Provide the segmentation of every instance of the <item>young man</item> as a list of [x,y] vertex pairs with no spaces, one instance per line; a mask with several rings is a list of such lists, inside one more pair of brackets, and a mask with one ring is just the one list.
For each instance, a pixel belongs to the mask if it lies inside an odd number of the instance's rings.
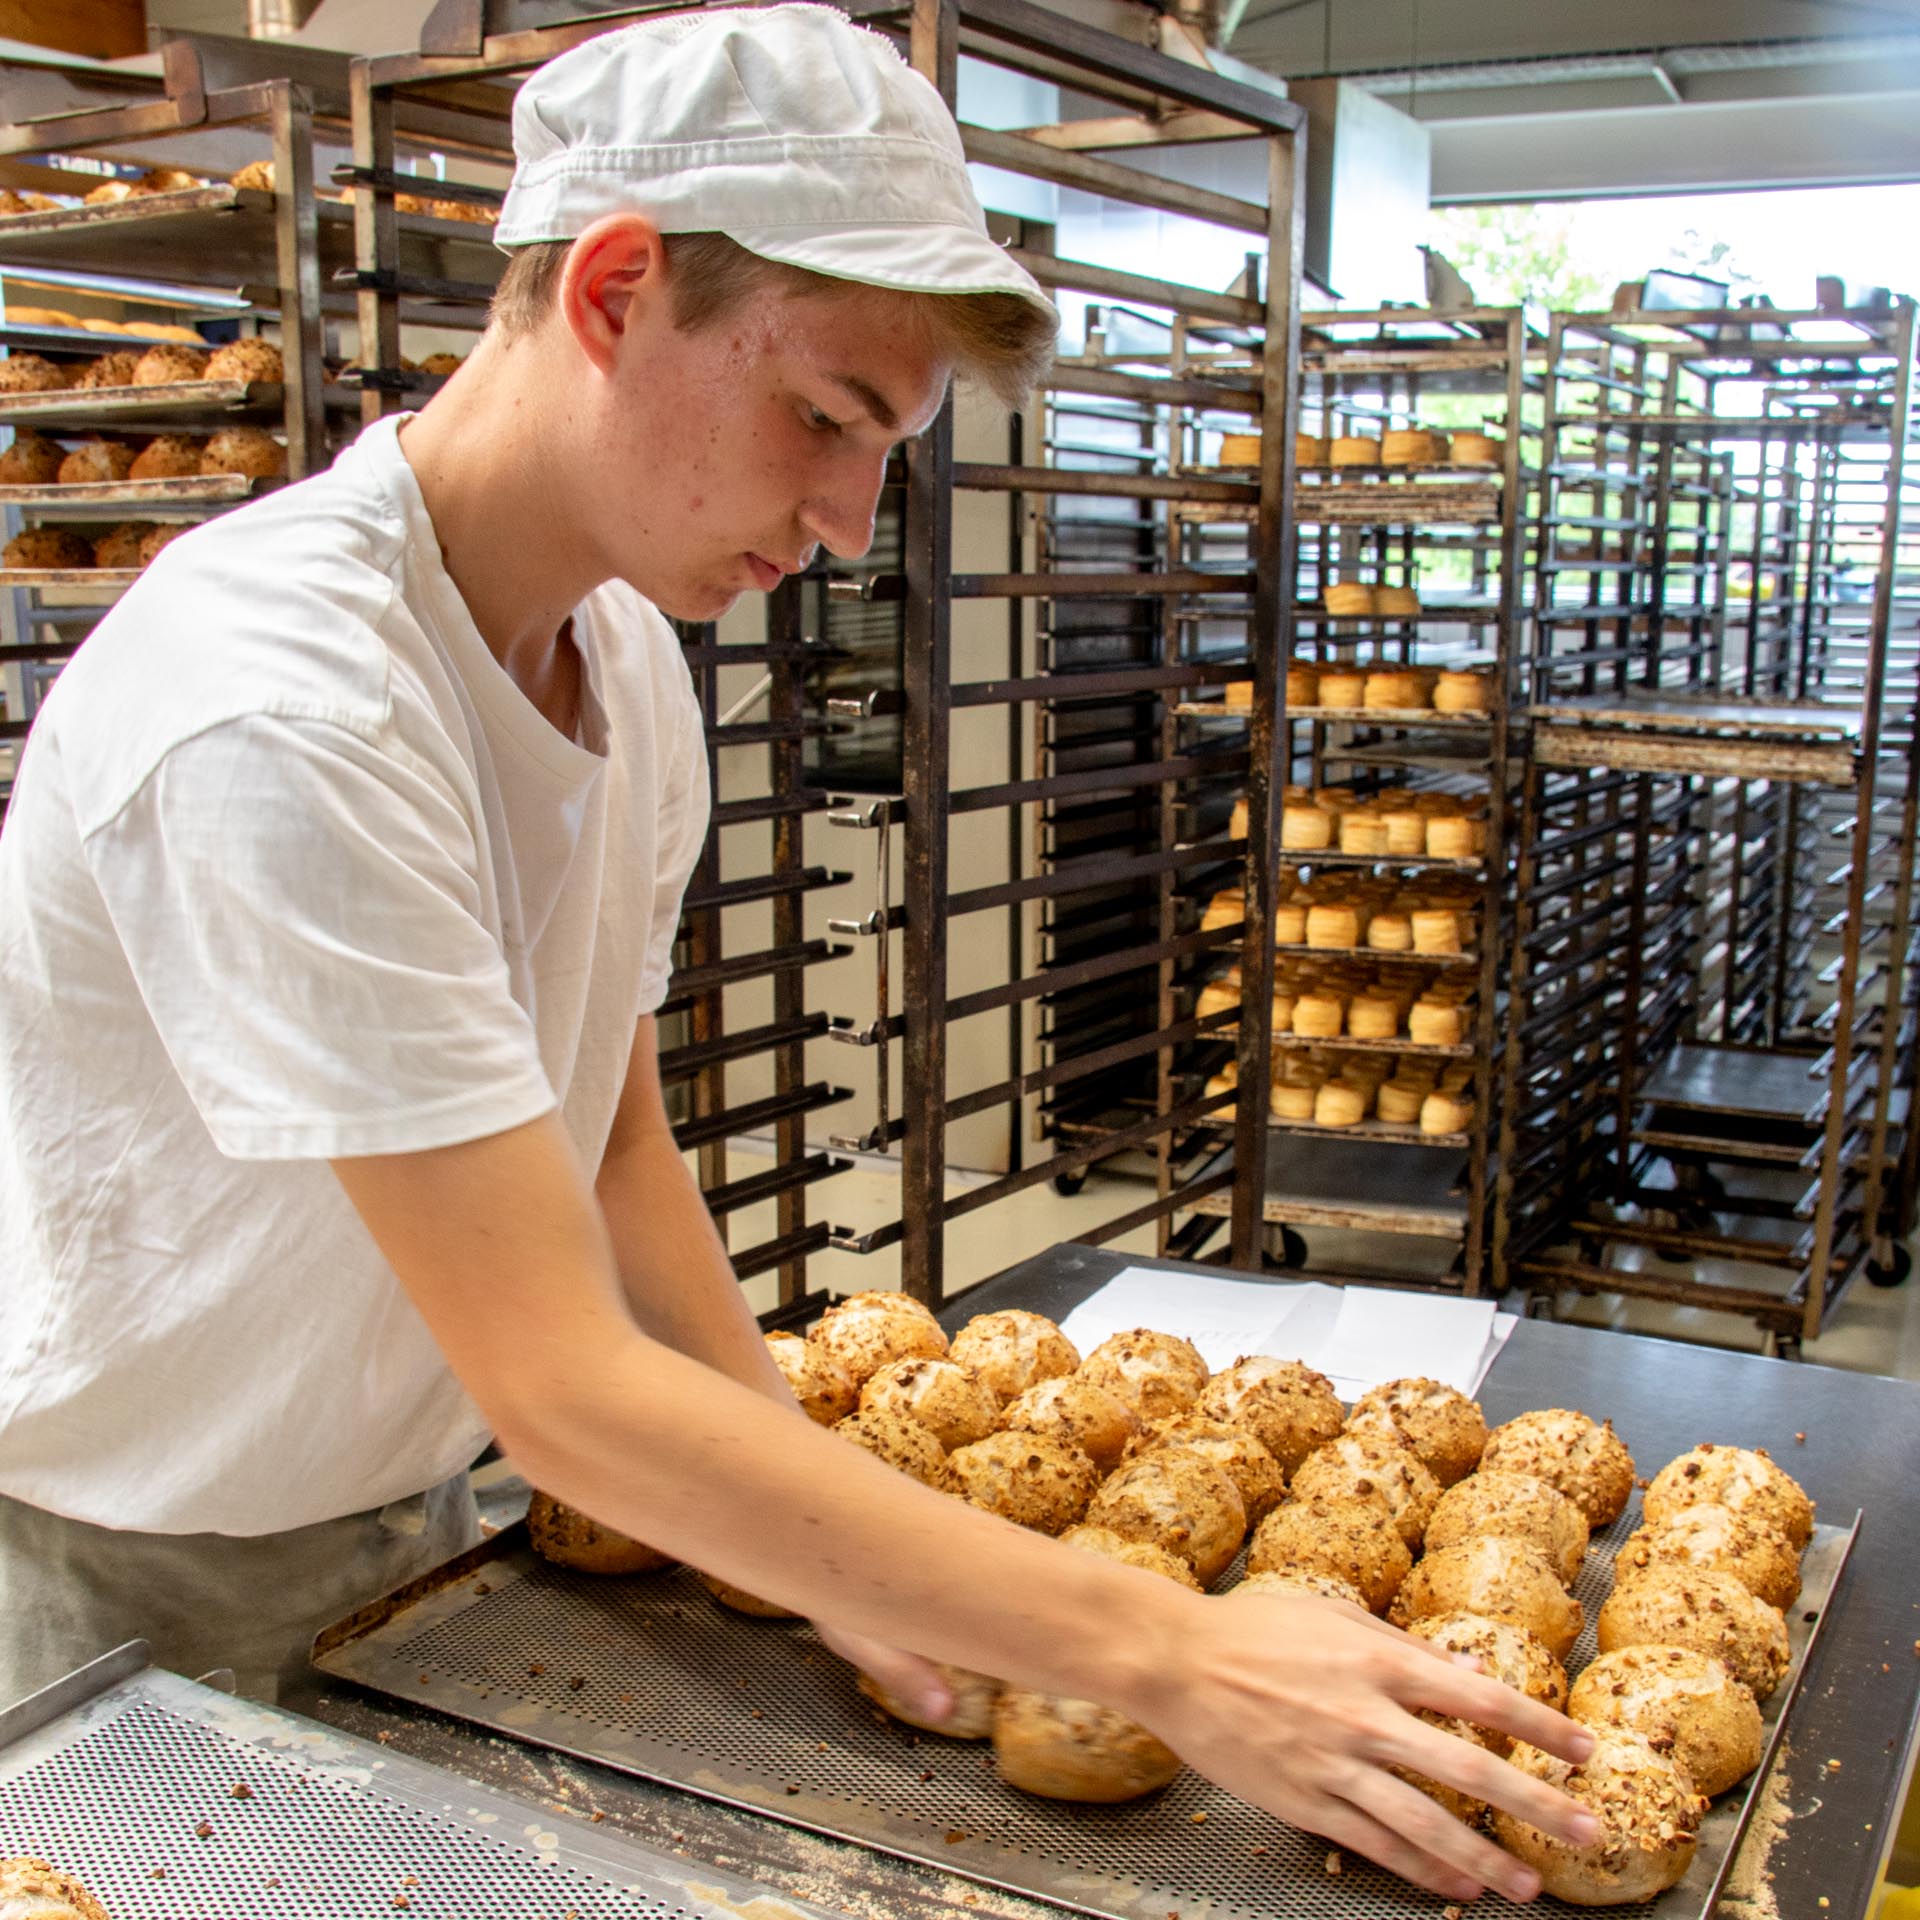
[[8,1263],[0,1316],[0,1695],[11,1697],[134,1634],[188,1673],[225,1663],[268,1696],[319,1624],[470,1540],[464,1473],[490,1433],[557,1497],[795,1610],[900,1690],[942,1699],[930,1658],[1121,1706],[1233,1791],[1459,1898],[1536,1881],[1386,1769],[1404,1765],[1574,1836],[1590,1824],[1559,1797],[1409,1711],[1464,1715],[1577,1759],[1590,1739],[1568,1722],[1340,1607],[1308,1598],[1215,1603],[934,1495],[808,1423],[773,1367],[666,1123],[654,1048],[679,900],[707,818],[699,716],[664,613],[704,620],[829,550],[863,552],[889,451],[933,422],[956,366],[1017,392],[1045,359],[1054,319],[1038,289],[988,241],[951,119],[887,44],[819,7],[783,6],[668,17],[587,43],[527,82],[514,113],[519,167],[498,234],[518,255],[477,352],[421,415],[371,428],[329,473],[177,542],[99,628],[52,695],[27,752],[0,850],[0,1200]]

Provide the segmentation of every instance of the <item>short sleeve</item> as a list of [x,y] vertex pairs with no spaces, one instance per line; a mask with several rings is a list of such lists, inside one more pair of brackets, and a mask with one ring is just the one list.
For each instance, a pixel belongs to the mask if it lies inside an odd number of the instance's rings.
[[512,996],[470,815],[445,779],[384,740],[332,722],[253,715],[221,724],[171,748],[123,809],[87,836],[87,859],[156,1032],[220,1152],[237,1159],[301,1159],[417,1151],[486,1136],[529,1121],[556,1106],[530,1020]]
[[703,718],[690,689],[682,707],[672,770],[661,789],[649,947],[643,976],[640,1013],[651,1014],[665,1001],[672,972],[673,954],[685,890],[705,845],[710,817],[710,785]]

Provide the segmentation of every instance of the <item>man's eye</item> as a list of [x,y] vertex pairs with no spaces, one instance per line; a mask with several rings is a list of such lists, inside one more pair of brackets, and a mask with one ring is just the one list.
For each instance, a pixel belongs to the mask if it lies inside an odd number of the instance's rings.
[[811,429],[817,432],[839,432],[841,427],[839,422],[817,407],[809,406],[806,411],[807,422]]

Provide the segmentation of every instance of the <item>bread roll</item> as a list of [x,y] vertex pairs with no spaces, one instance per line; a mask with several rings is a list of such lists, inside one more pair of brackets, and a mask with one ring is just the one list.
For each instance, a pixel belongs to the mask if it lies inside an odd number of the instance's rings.
[[271,434],[258,427],[234,427],[221,430],[210,437],[202,453],[201,472],[206,475],[228,474],[250,478],[283,478],[287,470],[285,449]]
[[1368,709],[1391,711],[1421,709],[1427,706],[1424,684],[1417,674],[1404,669],[1373,670],[1366,675],[1363,705]]
[[1326,612],[1331,616],[1345,618],[1369,618],[1374,612],[1374,590],[1368,583],[1336,581],[1328,583],[1323,592],[1323,602]]
[[1684,1646],[1719,1660],[1762,1701],[1771,1696],[1792,1664],[1789,1637],[1782,1611],[1759,1599],[1731,1574],[1677,1565],[1657,1564],[1644,1570],[1625,1569],[1597,1618],[1597,1645],[1602,1654],[1641,1644]]
[[1306,1566],[1347,1581],[1361,1594],[1372,1613],[1386,1613],[1408,1576],[1412,1558],[1383,1495],[1368,1499],[1292,1501],[1273,1512],[1256,1532],[1248,1551],[1248,1572],[1255,1573]]
[[1129,1538],[1107,1527],[1083,1524],[1069,1529],[1059,1537],[1063,1544],[1159,1575],[1195,1592],[1202,1591],[1199,1580],[1186,1560],[1149,1541]]
[[1376,587],[1374,610],[1378,617],[1409,618],[1419,616],[1421,605],[1417,590],[1410,586],[1382,586]]
[[1357,1088],[1338,1081],[1331,1081],[1318,1088],[1315,1097],[1313,1120],[1316,1125],[1333,1128],[1341,1128],[1360,1124],[1365,1120],[1369,1104],[1366,1095]]
[[1418,1553],[1441,1494],[1439,1483],[1400,1438],[1372,1433],[1346,1433],[1320,1447],[1303,1462],[1292,1479],[1293,1494],[1298,1500],[1320,1498],[1328,1502],[1365,1498],[1376,1492],[1385,1500],[1403,1539],[1411,1551]]
[[0,1913],[8,1920],[109,1920],[106,1910],[78,1879],[38,1857],[21,1856],[0,1859]]
[[596,1575],[631,1575],[661,1571],[676,1564],[671,1557],[598,1522],[540,1490],[532,1492],[527,1518],[529,1542],[535,1554],[555,1564]]
[[1199,1415],[1250,1431],[1273,1454],[1289,1477],[1313,1449],[1340,1434],[1344,1423],[1342,1406],[1326,1376],[1298,1362],[1258,1355],[1243,1357],[1211,1379],[1194,1407]]
[[[1369,917],[1365,945],[1374,951],[1403,952],[1412,950],[1413,940],[1410,920],[1406,914],[1395,912],[1378,912]],[[1396,851],[1391,845],[1391,831],[1390,827],[1388,853]]]
[[1314,805],[1288,802],[1282,806],[1281,845],[1287,851],[1323,851],[1333,843],[1333,824],[1331,816]]
[[65,390],[71,382],[65,368],[39,355],[14,351],[0,359],[0,393],[22,393]]
[[697,1576],[702,1584],[715,1599],[730,1610],[750,1617],[771,1620],[797,1619],[801,1617],[792,1609],[738,1587],[711,1573],[697,1570]]
[[1370,857],[1382,857],[1386,851],[1386,836],[1384,823],[1375,816],[1357,811],[1341,815],[1339,820],[1338,845],[1341,852]]
[[1186,1560],[1203,1586],[1210,1586],[1230,1566],[1246,1537],[1246,1509],[1234,1482],[1208,1458],[1187,1450],[1152,1453],[1122,1465],[1099,1489],[1087,1510],[1088,1524],[1152,1543]]
[[1000,1417],[999,1425],[1008,1432],[1036,1434],[1062,1441],[1086,1454],[1103,1474],[1116,1467],[1130,1441],[1143,1430],[1139,1417],[1125,1401],[1098,1383],[1074,1374],[1039,1381],[1009,1402]]
[[1245,917],[1245,900],[1242,888],[1220,890],[1211,896],[1203,912],[1200,931],[1210,931],[1243,922]]
[[1491,702],[1491,678],[1483,672],[1471,671],[1443,670],[1434,683],[1432,704],[1436,710],[1444,712],[1483,712],[1489,709]]
[[1221,981],[1213,981],[1203,986],[1197,998],[1195,1012],[1197,1018],[1204,1018],[1212,1014],[1235,1009],[1240,1005],[1241,994],[1237,985]]
[[908,1309],[867,1306],[855,1308],[845,1303],[825,1314],[807,1335],[859,1388],[879,1370],[894,1361],[915,1358],[944,1358],[947,1351],[947,1338],[934,1322]]
[[1279,1121],[1312,1122],[1314,1115],[1318,1088],[1311,1084],[1276,1082],[1269,1089],[1269,1117]]
[[56,482],[67,452],[59,443],[23,427],[15,430],[11,444],[0,455],[0,485],[42,485]]
[[999,1424],[1000,1402],[991,1387],[969,1368],[949,1360],[915,1358],[890,1363],[871,1376],[860,1391],[860,1407],[901,1413],[925,1426],[948,1452],[985,1438]]
[[1295,1000],[1292,1029],[1297,1036],[1320,1039],[1338,1037],[1342,1031],[1345,1014],[1344,1003],[1338,994],[1318,990],[1300,994]]
[[1609,1422],[1596,1423],[1583,1413],[1565,1409],[1543,1409],[1525,1413],[1493,1430],[1482,1455],[1482,1468],[1533,1475],[1567,1495],[1583,1510],[1591,1527],[1609,1526],[1625,1508],[1634,1484],[1634,1462]]
[[1762,1755],[1762,1725],[1754,1695],[1718,1660],[1693,1650],[1671,1646],[1637,1646],[1605,1654],[1591,1662],[1573,1685],[1568,1711],[1573,1718],[1593,1729],[1616,1728],[1639,1734],[1680,1765],[1698,1792],[1711,1798],[1727,1790],[1754,1770]]
[[1288,708],[1310,707],[1319,704],[1319,680],[1317,672],[1313,668],[1304,666],[1293,666],[1288,669],[1285,679],[1285,703]]
[[946,1462],[954,1489],[970,1503],[1037,1532],[1056,1535],[1081,1520],[1100,1481],[1099,1471],[1085,1454],[1063,1439],[1022,1432],[998,1432],[956,1450]]
[[1700,1503],[1675,1512],[1662,1526],[1643,1526],[1629,1538],[1616,1557],[1616,1578],[1625,1581],[1657,1564],[1728,1573],[1768,1604],[1783,1609],[1793,1603],[1800,1590],[1799,1560],[1793,1545],[1775,1530],[1718,1503]]
[[230,184],[237,189],[270,192],[275,191],[275,172],[273,160],[267,159],[250,162],[231,177]]
[[1440,1004],[1424,999],[1415,1002],[1409,1010],[1408,1021],[1409,1036],[1416,1044],[1449,1047],[1460,1045],[1464,1037],[1463,1011],[1455,1005]]
[[1394,1624],[1403,1627],[1430,1615],[1464,1612],[1525,1627],[1536,1635],[1563,1665],[1585,1620],[1580,1604],[1565,1592],[1552,1565],[1535,1549],[1507,1538],[1485,1537],[1428,1552],[1401,1587],[1390,1616]]
[[1427,1094],[1425,1087],[1408,1085],[1396,1079],[1390,1079],[1379,1088],[1376,1097],[1377,1117],[1381,1122],[1396,1125],[1412,1125],[1418,1122]]
[[1286,1497],[1286,1475],[1270,1451],[1247,1430],[1189,1412],[1157,1420],[1135,1437],[1127,1449],[1129,1459],[1168,1453],[1192,1454],[1209,1461],[1232,1481],[1242,1500],[1247,1527],[1255,1526]]
[[1427,1095],[1422,1103],[1419,1118],[1420,1129],[1423,1134],[1441,1136],[1463,1132],[1472,1124],[1473,1106],[1470,1100],[1443,1091]]
[[859,1403],[859,1388],[825,1350],[789,1332],[777,1332],[764,1336],[770,1353],[803,1411],[817,1424],[830,1427],[853,1412]]
[[1389,466],[1403,466],[1432,463],[1435,457],[1434,436],[1428,431],[1417,429],[1387,430],[1382,436],[1380,454],[1382,464]]
[[1504,453],[1504,443],[1500,438],[1476,431],[1456,431],[1451,435],[1450,457],[1455,466],[1495,466],[1501,463]]
[[77,389],[95,390],[133,385],[133,377],[140,355],[130,350],[117,350],[98,357],[87,364],[73,384]]
[[[1477,1830],[1483,1826],[1489,1813],[1487,1804],[1453,1785],[1431,1779],[1405,1767],[1393,1765],[1392,1772],[1432,1800],[1453,1818]],[[1495,1736],[1459,1718],[1441,1714],[1431,1709],[1417,1708],[1414,1717],[1431,1727],[1485,1751],[1495,1751]]]
[[1301,433],[1295,433],[1295,462],[1297,468],[1317,468],[1327,464],[1329,457],[1329,443],[1324,437]]
[[187,435],[163,434],[148,440],[133,460],[128,477],[137,480],[149,480],[196,477],[200,474],[203,448],[199,441]]
[[1265,1593],[1285,1595],[1304,1593],[1336,1601],[1367,1611],[1366,1598],[1352,1582],[1307,1565],[1287,1565],[1248,1574],[1229,1591],[1225,1597]]
[[1375,994],[1362,993],[1355,996],[1347,1008],[1347,1032],[1352,1038],[1393,1039],[1399,1032],[1400,1006],[1396,1000]]
[[1451,909],[1418,909],[1409,914],[1414,950],[1420,953],[1445,955],[1458,954],[1461,950],[1458,915]]
[[1223,466],[1258,467],[1261,459],[1262,437],[1259,433],[1226,433],[1222,435],[1219,464]]
[[1687,1507],[1707,1503],[1722,1505],[1778,1532],[1797,1550],[1804,1549],[1813,1536],[1815,1508],[1803,1488],[1761,1449],[1718,1446],[1708,1442],[1675,1459],[1653,1477],[1642,1504],[1648,1525],[1664,1525]]
[[206,377],[207,356],[203,353],[172,342],[147,348],[134,367],[132,384],[139,386],[198,382]]
[[1472,826],[1467,817],[1458,815],[1429,817],[1426,830],[1426,852],[1430,858],[1465,859],[1471,857],[1474,849]]
[[1309,908],[1304,902],[1289,901],[1276,904],[1273,914],[1273,932],[1276,945],[1300,945],[1306,943],[1306,931]]
[[1381,465],[1381,441],[1370,436],[1354,435],[1341,435],[1331,439],[1329,451],[1330,463],[1334,468]]
[[1387,833],[1387,850],[1389,855],[1404,857],[1424,854],[1426,842],[1426,819],[1418,810],[1404,807],[1386,807],[1381,814]]
[[120,522],[93,542],[94,565],[99,569],[135,570],[139,567],[141,547],[148,536],[154,531],[155,523],[147,521]]
[[857,1675],[858,1691],[892,1717],[908,1725],[958,1740],[977,1741],[991,1738],[995,1708],[1002,1688],[999,1681],[960,1667],[934,1661],[933,1666],[949,1688],[953,1706],[946,1720],[935,1720],[897,1698],[880,1680],[862,1670]]
[[1497,1808],[1493,1815],[1493,1837],[1539,1874],[1546,1893],[1581,1906],[1622,1905],[1650,1900],[1683,1878],[1693,1859],[1705,1803],[1683,1771],[1636,1734],[1608,1730],[1586,1762],[1578,1767],[1522,1743],[1514,1747],[1511,1764],[1577,1800],[1602,1822],[1602,1837],[1584,1847],[1553,1839],[1519,1818]]
[[1209,1369],[1194,1345],[1179,1337],[1142,1328],[1112,1335],[1085,1358],[1079,1374],[1127,1403],[1145,1421],[1153,1421],[1190,1409],[1209,1379]]
[[281,349],[271,342],[254,336],[232,342],[215,349],[208,360],[204,376],[207,380],[233,380],[264,384],[278,384],[285,380],[285,367]]
[[863,1409],[834,1424],[833,1433],[936,1491],[956,1492],[955,1478],[948,1471],[947,1456],[934,1436],[915,1420],[881,1409]]
[[903,1290],[868,1290],[840,1297],[823,1314],[823,1319],[873,1312],[906,1313],[937,1326],[937,1317],[926,1304]]
[[0,565],[10,570],[89,569],[95,565],[92,543],[76,531],[68,528],[43,526],[26,529],[7,543],[0,557]]
[[954,1336],[951,1358],[974,1370],[1006,1403],[1043,1380],[1056,1380],[1079,1367],[1079,1348],[1042,1313],[1030,1313],[1023,1308],[1005,1308],[997,1313],[977,1313]]
[[[1564,1668],[1540,1639],[1524,1627],[1462,1611],[1430,1616],[1412,1623],[1407,1630],[1410,1636],[1448,1652],[1465,1654],[1479,1659],[1487,1676],[1556,1711],[1565,1711],[1570,1688]],[[1489,1729],[1494,1751],[1504,1754],[1511,1746],[1510,1737]]]
[[1321,671],[1319,684],[1320,704],[1326,708],[1340,710],[1362,710],[1364,705],[1366,676],[1362,671],[1343,668],[1325,668]]
[[1426,1534],[1429,1546],[1438,1549],[1481,1538],[1504,1538],[1530,1545],[1552,1565],[1563,1585],[1572,1586],[1584,1562],[1590,1532],[1584,1513],[1567,1496],[1533,1476],[1487,1469],[1463,1479],[1440,1499]]
[[133,450],[121,444],[96,438],[83,441],[63,458],[57,476],[59,484],[111,484],[127,479],[134,463]]
[[993,1732],[994,1759],[1001,1777],[1014,1787],[1050,1799],[1107,1805],[1133,1800],[1168,1784],[1180,1772],[1181,1761],[1150,1732],[1111,1709],[1086,1701],[1009,1689],[997,1699]]
[[[1361,929],[1357,910],[1348,904],[1312,905],[1306,910],[1303,929],[1307,946],[1320,949],[1345,950],[1358,946]],[[1337,1024],[1331,1031],[1338,1034]]]
[[139,551],[140,563],[143,568],[150,566],[166,547],[195,529],[191,524],[157,525],[142,540]]

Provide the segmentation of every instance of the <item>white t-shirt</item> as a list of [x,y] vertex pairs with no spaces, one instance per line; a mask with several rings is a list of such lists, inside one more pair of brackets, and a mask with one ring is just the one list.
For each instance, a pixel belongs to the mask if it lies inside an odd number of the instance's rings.
[[149,1531],[260,1534],[329,1519],[415,1493],[470,1464],[488,1431],[326,1164],[329,1157],[413,1151],[488,1136],[558,1108],[587,1168],[599,1166],[638,1020],[664,999],[681,896],[705,835],[709,798],[700,711],[675,637],[660,613],[623,584],[598,588],[573,615],[586,675],[578,740],[557,733],[491,655],[450,578],[391,420],[370,428],[332,469],[172,544],[94,632],[53,691],[25,750],[0,860],[0,1494],[88,1522]]

